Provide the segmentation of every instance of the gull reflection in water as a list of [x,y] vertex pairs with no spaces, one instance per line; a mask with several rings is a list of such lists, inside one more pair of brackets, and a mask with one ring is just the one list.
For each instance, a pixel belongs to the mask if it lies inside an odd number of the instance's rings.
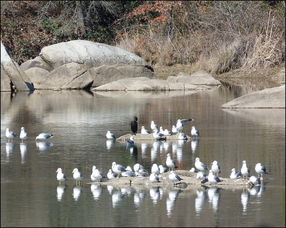
[[41,151],[43,151],[47,150],[53,146],[53,143],[51,142],[46,142],[38,141],[40,142],[36,142],[36,144],[37,148]]
[[163,143],[163,147],[165,152],[168,152],[170,145],[170,143],[166,141],[164,142]]
[[169,218],[172,214],[172,212],[174,208],[175,202],[178,196],[181,191],[182,190],[171,190],[170,192],[169,190],[168,197],[166,199],[166,205],[167,215]]
[[26,143],[20,143],[20,150],[21,160],[21,164],[24,164],[25,162],[25,156],[27,151],[27,147]]
[[142,143],[141,146],[141,154],[142,158],[146,158],[147,156],[146,157],[146,152],[148,145],[147,143]]
[[107,189],[110,195],[112,194],[114,187],[111,185],[107,185]]
[[98,200],[102,192],[102,187],[98,184],[91,184],[91,190],[94,200]]
[[150,188],[149,192],[150,196],[150,197],[152,200],[153,204],[157,204],[158,200],[162,197],[163,190],[161,189],[163,188],[157,187],[153,188]]
[[199,143],[199,139],[193,139],[191,142],[191,147],[192,153],[196,153],[195,152]]
[[75,201],[78,201],[79,198],[82,190],[82,187],[78,186],[75,186],[73,189],[73,197]]
[[207,191],[209,201],[208,202],[212,204],[212,207],[215,213],[218,209],[218,205],[220,196],[219,189],[214,187],[210,188]]
[[156,141],[152,144],[151,153],[151,162],[154,162],[156,160],[157,156],[160,146],[161,142],[157,141]]
[[134,191],[133,188],[121,188],[121,190],[120,190],[122,194],[122,195],[126,196],[130,196],[133,192]]
[[178,145],[176,144],[178,143],[172,143],[172,152],[173,156],[176,154]]
[[137,208],[139,207],[145,197],[146,193],[143,191],[136,191],[134,194],[134,203]]
[[249,194],[247,190],[243,189],[241,196],[241,202],[243,209],[242,207],[243,215],[246,215],[247,210],[247,206],[249,197]]
[[113,193],[112,196],[112,205],[114,209],[119,203],[125,196],[125,195],[120,192],[122,191],[117,191]]
[[114,140],[113,139],[109,139],[107,140],[106,141],[106,146],[107,150],[110,150],[111,148],[114,144]]
[[197,197],[195,199],[195,206],[196,216],[199,216],[202,209],[203,204],[205,199],[205,191],[203,190],[198,190],[196,191]]
[[265,189],[263,181],[261,181],[260,185],[252,187],[253,188],[248,189],[249,194],[252,196],[254,196],[261,197],[263,192],[265,191]]
[[15,143],[7,142],[6,145],[6,153],[7,159],[8,159],[10,155],[13,151],[15,148]]
[[57,194],[57,199],[59,203],[62,199],[64,194],[64,193],[66,189],[66,186],[64,185],[58,185],[56,190]]

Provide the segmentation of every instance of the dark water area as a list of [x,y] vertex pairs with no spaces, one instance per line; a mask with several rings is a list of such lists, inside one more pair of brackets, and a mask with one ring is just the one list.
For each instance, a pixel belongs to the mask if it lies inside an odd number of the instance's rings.
[[[110,92],[90,93],[83,91],[36,91],[31,94],[19,93],[11,97],[9,93],[1,93],[1,226],[46,226],[51,227],[124,226],[162,226],[166,227],[233,226],[245,227],[254,226],[263,226],[280,227],[285,225],[285,109],[223,110],[220,105],[241,95],[241,91],[225,87],[220,87],[212,90],[197,92]],[[147,190],[132,188],[119,188],[89,184],[92,165],[96,165],[105,175],[114,160],[125,166],[140,163],[150,170],[153,163],[165,164],[167,152],[177,161],[178,168],[188,170],[193,166],[196,156],[209,166],[214,159],[218,161],[222,170],[220,176],[229,177],[232,168],[241,169],[242,160],[246,160],[251,172],[255,176],[254,167],[259,161],[268,168],[269,174],[264,176],[264,185],[250,189],[231,189],[203,188],[190,191],[178,190],[169,191],[164,188],[151,188]],[[124,143],[106,141],[105,135],[108,129],[118,137],[130,132],[130,123],[134,115],[138,115],[139,127],[144,125],[148,130],[152,119],[160,126],[170,129],[178,118],[194,118],[196,121],[185,124],[183,132],[189,135],[193,124],[201,131],[201,138],[184,143],[176,142],[136,142],[137,151],[130,151]],[[30,136],[23,143],[18,137],[8,144],[5,134],[6,126],[18,134],[23,125]],[[72,169],[78,167],[85,176],[82,185],[77,187],[72,179]],[[56,169],[62,167],[69,180],[63,186],[56,181]],[[48,132],[54,134],[53,138],[45,142],[36,142],[35,137],[42,132]]]

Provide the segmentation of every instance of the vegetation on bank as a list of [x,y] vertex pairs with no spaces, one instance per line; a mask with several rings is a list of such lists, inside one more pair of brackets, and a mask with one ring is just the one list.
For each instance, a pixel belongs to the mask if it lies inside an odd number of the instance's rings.
[[16,62],[21,63],[38,55],[42,47],[52,44],[75,39],[85,39],[119,46],[144,58],[153,66],[172,66],[177,64],[190,65],[190,71],[203,69],[214,74],[219,74],[242,68],[252,70],[276,66],[285,62],[285,1],[279,1],[146,1],[139,1],[1,1],[1,40],[7,48],[9,53]]

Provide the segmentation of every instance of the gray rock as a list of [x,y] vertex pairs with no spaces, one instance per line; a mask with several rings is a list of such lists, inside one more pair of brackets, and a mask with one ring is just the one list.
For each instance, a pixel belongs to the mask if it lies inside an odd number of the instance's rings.
[[265,90],[256,91],[242,96],[228,102],[222,105],[222,108],[285,108],[285,84],[283,85],[278,87],[263,89]]
[[42,88],[45,86],[47,78],[47,76],[49,73],[50,72],[42,68],[37,67],[33,67],[31,68],[30,68],[25,71],[24,71],[28,76],[31,80],[35,88],[35,89]]
[[172,82],[179,82],[191,84],[196,85],[217,86],[222,84],[217,80],[213,78],[211,74],[210,74],[205,71],[198,71],[194,73],[190,75],[190,74],[184,72],[180,72],[177,76],[169,76],[167,79],[167,81]]
[[11,59],[6,50],[5,47],[1,41],[1,68],[7,75],[10,79],[13,84],[18,91],[29,91],[34,89],[32,85],[30,80],[26,74],[22,71],[17,63]]
[[29,60],[25,62],[20,65],[21,70],[25,71],[31,68],[38,67],[36,68],[41,68],[45,70],[50,71],[52,70],[52,66],[51,66],[47,63],[39,56],[38,56],[33,59]]
[[124,64],[141,64],[145,65],[145,61],[143,59],[136,55],[117,47],[112,46],[105,44],[84,40],[71,40],[73,41],[64,42],[44,47],[39,54],[41,58],[55,69],[60,66],[65,64],[75,62],[73,63],[84,64],[90,68],[91,67],[103,65]]
[[93,67],[88,70],[90,75],[93,80],[92,88],[93,87],[95,87],[103,85],[114,81],[128,77],[145,77],[152,78],[153,76],[153,72],[149,67],[142,65],[135,65],[118,64],[114,65],[104,65],[97,67]]
[[1,92],[11,92],[11,84],[10,86],[11,81],[7,74],[5,72],[2,68],[1,66]]
[[61,66],[52,71],[45,76],[45,80],[39,82],[37,86],[38,86],[37,89],[50,89],[54,90],[69,89],[82,89],[91,84],[93,80],[90,78],[88,74],[83,74],[88,71],[86,66],[82,64],[73,63],[69,63]]

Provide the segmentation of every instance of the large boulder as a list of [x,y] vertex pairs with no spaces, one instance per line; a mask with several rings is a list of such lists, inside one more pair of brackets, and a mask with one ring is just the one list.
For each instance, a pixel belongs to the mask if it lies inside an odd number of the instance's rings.
[[50,65],[46,62],[39,56],[38,56],[33,59],[31,59],[25,62],[20,65],[21,70],[25,71],[31,68],[36,68],[34,67],[41,68],[47,71],[51,71],[52,70],[52,66]]
[[83,40],[73,40],[71,41],[59,43],[44,47],[39,54],[42,59],[51,66],[55,69],[60,66],[65,64],[75,62],[73,63],[83,64],[89,67],[93,67],[102,65],[125,64],[141,64],[145,65],[145,60],[136,55],[117,47],[101,43],[96,43],[91,41]]
[[166,80],[152,79],[145,77],[138,77],[134,78],[126,78],[115,81],[96,87],[91,90],[96,91],[161,91],[182,90],[204,90],[209,89],[212,87],[201,85],[201,86],[189,84],[190,83],[183,83],[179,82],[175,83],[171,83]]
[[93,81],[92,77],[91,79],[88,74],[83,74],[87,72],[87,68],[85,65],[76,63],[69,63],[61,66],[52,71],[47,74],[37,78],[40,81],[37,81],[36,89],[49,89],[53,90],[70,89],[82,89],[88,86],[93,82]]
[[152,78],[153,76],[153,69],[147,66],[143,65],[138,65],[130,64],[132,65],[121,64],[117,64],[115,65],[104,65],[97,67],[90,68],[88,74],[89,72],[90,76],[93,80],[93,82],[92,87],[96,87],[121,79],[128,77],[143,77]]
[[21,91],[30,91],[34,89],[32,84],[31,83],[31,82],[27,75],[22,71],[17,63],[11,59],[7,52],[5,47],[1,41],[1,68],[7,75],[8,76],[15,87],[16,90]]
[[222,84],[217,80],[213,78],[211,74],[210,74],[205,71],[198,71],[194,73],[190,75],[190,74],[184,72],[180,72],[177,76],[170,76],[166,79],[170,82],[178,82],[187,83],[195,85],[217,86]]
[[45,84],[46,84],[47,76],[49,73],[50,72],[42,68],[36,67],[31,67],[33,68],[28,68],[28,69],[24,71],[29,77],[33,83],[33,84],[35,88],[36,89],[40,88],[44,88]]
[[283,85],[278,87],[263,89],[265,90],[256,91],[242,96],[228,102],[222,105],[222,108],[285,108],[285,84]]

